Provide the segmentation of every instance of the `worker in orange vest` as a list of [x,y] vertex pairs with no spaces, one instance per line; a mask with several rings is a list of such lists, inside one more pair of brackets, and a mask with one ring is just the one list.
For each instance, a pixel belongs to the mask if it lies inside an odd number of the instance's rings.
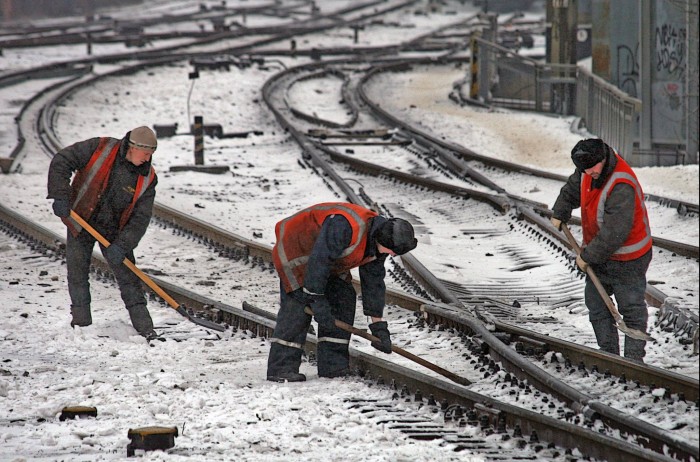
[[[584,273],[590,265],[602,283],[609,295],[614,295],[625,324],[629,328],[645,332],[647,327],[648,313],[645,297],[646,285],[646,273],[652,257],[652,237],[642,189],[631,167],[609,146],[600,139],[588,139],[578,142],[572,150],[571,157],[576,169],[562,188],[553,208],[552,224],[558,229],[570,219],[572,210],[580,206],[583,235],[583,248],[575,263]],[[615,322],[605,302],[588,275],[585,290],[585,301],[589,311],[589,316],[600,350],[620,355],[619,338]],[[646,341],[625,335],[624,357],[643,363]]]
[[[122,263],[125,257],[135,262],[133,251],[145,233],[150,221],[156,192],[157,176],[151,164],[151,158],[157,147],[156,135],[149,127],[141,126],[130,131],[121,139],[109,137],[97,137],[78,142],[62,149],[52,159],[48,174],[48,198],[53,200],[53,211],[67,226],[66,260],[72,319],[71,326],[88,326],[92,324],[89,269],[95,238],[70,217],[71,208],[112,244],[107,247],[100,245],[102,253],[109,263],[118,283],[123,301],[129,313],[132,324],[138,333],[149,340],[157,338],[140,279]],[[71,184],[70,179],[75,171],[75,176]]]
[[370,331],[381,341],[372,343],[374,347],[385,353],[391,353],[391,339],[387,322],[382,318],[385,302],[384,263],[387,256],[403,255],[418,246],[412,225],[404,219],[382,217],[373,211],[351,203],[322,203],[307,208],[277,223],[275,229],[277,241],[273,249],[273,261],[280,279],[280,307],[269,353],[267,380],[281,382],[297,382],[306,380],[305,375],[299,372],[304,345],[311,318],[303,309],[310,306],[318,325],[317,359],[319,376],[331,378],[349,375],[349,346],[350,334],[335,325],[335,318],[352,326],[355,318],[356,293],[351,281],[350,269],[359,268],[364,314],[371,318]]

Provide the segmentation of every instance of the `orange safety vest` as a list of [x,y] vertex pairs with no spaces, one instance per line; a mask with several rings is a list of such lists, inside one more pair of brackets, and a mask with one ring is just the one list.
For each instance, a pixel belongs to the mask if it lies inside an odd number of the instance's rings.
[[619,261],[627,261],[639,258],[652,248],[652,239],[647,212],[645,207],[644,194],[635,174],[630,167],[619,155],[615,154],[617,158],[617,164],[614,170],[603,187],[599,189],[591,189],[593,178],[589,175],[584,175],[581,184],[581,215],[584,245],[590,243],[602,227],[606,201],[616,184],[625,183],[629,184],[634,188],[636,195],[633,226],[626,240],[621,247],[616,250],[610,258]]
[[366,208],[349,203],[321,203],[305,209],[277,223],[275,229],[277,241],[273,249],[273,262],[287,293],[303,287],[307,264],[315,242],[320,232],[323,222],[327,217],[338,214],[344,216],[352,226],[352,236],[350,244],[343,252],[340,258],[335,260],[331,272],[337,275],[341,274],[375,259],[376,257],[364,258],[367,242],[366,236],[369,231],[369,221],[378,214]]
[[[92,214],[107,186],[110,173],[121,146],[121,141],[113,138],[103,137],[100,141],[86,166],[77,172],[71,185],[72,189],[71,200],[73,210],[85,220],[88,221]],[[143,194],[156,176],[155,170],[152,166],[147,176],[139,175],[131,203],[122,213],[119,226],[120,230],[126,225],[137,201]],[[73,235],[77,237],[83,227],[72,218],[67,217],[62,219]]]

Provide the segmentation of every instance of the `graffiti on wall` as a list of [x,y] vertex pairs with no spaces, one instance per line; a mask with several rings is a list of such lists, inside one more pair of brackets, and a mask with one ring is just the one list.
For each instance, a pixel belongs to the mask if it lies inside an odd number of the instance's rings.
[[639,80],[639,63],[638,59],[639,43],[637,43],[634,50],[630,47],[626,45],[621,45],[617,47],[617,77],[618,87],[632,97],[637,97],[637,87]]
[[686,64],[684,59],[685,55],[686,33],[686,28],[678,28],[672,24],[664,24],[656,28],[655,33],[656,67],[657,72],[664,71],[673,77],[682,78],[684,74]]

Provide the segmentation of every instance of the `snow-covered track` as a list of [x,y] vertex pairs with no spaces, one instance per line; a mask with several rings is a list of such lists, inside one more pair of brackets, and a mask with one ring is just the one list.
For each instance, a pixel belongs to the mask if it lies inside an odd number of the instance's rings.
[[[243,251],[238,248],[241,247],[237,245],[235,246],[230,246],[221,248],[221,252],[223,253],[232,252],[235,256],[238,252],[242,252],[242,256],[248,258],[245,256],[250,254],[250,251]],[[221,317],[228,316],[227,314],[223,314],[223,315],[217,313],[220,313],[220,309],[218,312],[216,311],[212,311],[214,317]],[[269,270],[269,264],[266,265],[265,263],[258,265],[262,269],[268,268]],[[208,245],[212,243],[206,241],[211,238],[204,238],[203,241],[207,242],[207,246]],[[230,250],[232,248],[235,250]],[[186,228],[188,227],[184,227],[182,228]],[[625,459],[621,459],[619,460],[623,460]],[[316,162],[316,160],[313,161]],[[255,261],[255,259],[252,260]],[[306,145],[309,146],[311,145]],[[248,252],[247,254],[245,253]]]
[[[589,428],[557,419],[491,399],[445,380],[435,378],[361,352],[352,350],[352,367],[365,379],[382,385],[389,383],[402,393],[398,397],[421,402],[425,396],[434,412],[439,412],[437,402],[445,415],[445,421],[453,420],[458,427],[479,426],[478,437],[487,440],[489,435],[498,435],[484,443],[487,460],[496,460],[497,451],[524,451],[526,456],[538,454],[538,460],[556,460],[568,450],[576,450],[589,457],[606,458],[623,461],[642,460],[647,461],[665,461],[674,459],[642,448],[635,442],[627,442],[601,433],[599,429]],[[270,335],[275,324],[267,318],[242,310],[153,278],[161,285],[180,303],[199,313],[208,312],[213,318],[233,329],[244,329],[260,336]],[[3,233],[21,241],[42,254],[59,253],[61,238],[0,205],[0,221]],[[387,418],[411,424],[405,430],[417,438],[425,430],[414,414],[404,413],[399,420],[391,416]],[[469,448],[469,434],[452,431],[441,431],[441,437],[450,442],[460,442]],[[107,265],[101,258],[93,258],[93,266],[104,275]],[[309,336],[307,344],[311,353],[315,347],[315,337]],[[374,405],[368,418],[377,418],[378,406]],[[514,449],[508,441],[512,438],[516,445]]]
[[[343,186],[342,173],[336,173],[325,159],[346,164],[353,171],[402,183],[421,190],[445,192],[453,197],[465,199],[471,198],[488,203],[504,212],[510,209],[515,209],[519,220],[524,219],[532,224],[525,226],[527,232],[552,247],[554,252],[560,253],[571,260],[573,255],[569,242],[562,233],[554,229],[546,218],[551,212],[547,206],[527,199],[509,194],[482,175],[470,175],[491,188],[492,192],[455,185],[453,181],[436,181],[434,177],[459,178],[472,169],[459,158],[450,153],[440,153],[441,148],[435,140],[425,138],[422,134],[416,138],[411,138],[410,127],[403,123],[399,125],[400,135],[416,145],[416,170],[425,172],[433,167],[432,175],[418,175],[392,169],[382,162],[375,163],[364,160],[359,156],[342,154],[325,143],[330,137],[342,134],[321,129],[307,129],[306,134],[294,125],[295,112],[283,101],[274,101],[270,87],[287,88],[299,79],[298,74],[316,75],[319,65],[309,64],[281,72],[272,80],[267,82],[263,93],[276,116],[313,160],[341,189],[350,198],[355,192],[348,186]],[[680,255],[688,255],[691,259],[697,252],[697,247],[658,238],[657,245]],[[652,306],[665,308],[664,303],[668,297],[650,284],[647,291],[647,299]],[[692,339],[697,327],[692,315],[684,317],[689,321],[677,332]],[[538,263],[528,263],[525,256],[515,256],[522,260],[522,267]],[[546,177],[547,172],[529,171],[525,174],[538,174]],[[420,149],[419,145],[431,142],[433,147]],[[375,138],[386,138],[386,132],[379,131]],[[569,265],[572,272],[576,273],[574,265]],[[381,104],[373,104],[381,112]],[[573,300],[582,298],[579,293]],[[371,204],[365,196],[361,199]],[[359,87],[357,93],[363,93]],[[445,173],[449,169],[453,174]],[[512,170],[517,167],[512,163]],[[579,222],[574,218],[573,223]],[[358,130],[357,134],[364,133]]]
[[[415,142],[436,153],[452,171],[461,176],[465,175],[473,177],[475,181],[480,182],[500,193],[507,193],[506,189],[487,179],[482,182],[482,175],[473,175],[473,169],[468,165],[468,161],[477,161],[487,167],[493,167],[509,172],[517,172],[545,179],[550,179],[564,182],[568,179],[564,176],[506,161],[479,154],[468,148],[437,137],[423,129],[400,119],[381,106],[381,101],[374,101],[369,97],[365,88],[372,79],[385,72],[402,72],[415,65],[444,65],[451,61],[437,62],[433,60],[420,59],[386,64],[380,64],[372,68],[361,80],[357,87],[358,97],[372,111],[375,116],[391,127],[413,135]],[[658,237],[654,237],[655,244],[676,253],[693,258],[700,258],[700,253],[698,246],[676,242]],[[698,213],[698,205],[654,195],[647,195],[645,199],[657,202],[668,207],[676,209],[681,215]],[[551,212],[546,206],[539,208],[538,212],[544,215],[551,216]],[[518,202],[526,202],[522,198],[508,194],[512,198]]]

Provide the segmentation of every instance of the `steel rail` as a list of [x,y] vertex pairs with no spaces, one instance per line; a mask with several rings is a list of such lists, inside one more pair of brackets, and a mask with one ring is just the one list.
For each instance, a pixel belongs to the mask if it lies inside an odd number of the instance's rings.
[[[628,435],[632,434],[639,435],[637,439],[638,444],[662,453],[672,452],[674,456],[682,460],[690,461],[700,457],[700,448],[689,442],[679,439],[669,431],[662,429],[616,409],[584,394],[546,373],[518,355],[514,355],[512,350],[493,335],[481,321],[467,314],[462,310],[452,305],[431,303],[421,309],[433,317],[442,318],[442,324],[455,328],[468,328],[475,336],[479,336],[489,347],[489,354],[496,360],[511,366],[508,370],[520,378],[528,380],[539,389],[548,391],[564,400],[574,409],[593,420],[601,418],[605,424]],[[690,379],[686,381],[690,387],[698,385]],[[578,348],[579,354],[585,352],[585,348]],[[617,361],[618,366],[622,365],[624,361]],[[624,370],[632,370],[626,366]]]
[[661,384],[672,392],[681,395],[690,402],[695,402],[700,399],[699,392],[700,383],[696,379],[652,366],[638,363],[617,355],[612,355],[602,351],[534,332],[493,318],[492,322],[498,331],[509,335],[511,343],[521,342],[537,348],[544,346],[546,351],[555,351],[561,353],[573,366],[591,368],[596,367],[602,371],[608,371],[618,377],[624,377],[630,381],[637,381],[648,386]]
[[[479,154],[467,148],[436,137],[427,132],[398,118],[382,107],[371,100],[364,89],[370,80],[382,72],[394,72],[413,65],[436,65],[436,60],[414,58],[403,62],[378,64],[374,67],[364,76],[356,87],[360,100],[368,106],[378,118],[391,126],[399,128],[407,133],[412,133],[420,143],[438,153],[445,162],[452,165],[457,173],[462,174],[468,169],[467,160],[475,160],[487,165],[499,168],[506,171],[518,172],[549,179],[565,182],[568,177],[550,172],[532,168]],[[693,258],[700,258],[700,247],[679,243],[661,238],[653,237],[656,245],[681,255]],[[672,203],[678,210],[693,211],[698,209],[698,205],[647,195],[647,197],[662,203]],[[506,192],[501,187],[486,179],[482,184],[493,189],[498,192]],[[540,210],[546,214],[551,214],[551,210],[545,207]],[[480,181],[479,176],[473,175],[474,181]],[[509,196],[516,200],[523,201],[516,196]]]
[[[660,452],[664,451],[666,446],[670,447],[672,452],[683,460],[689,460],[700,456],[700,448],[684,441],[679,441],[673,434],[634,417],[622,413],[609,406],[602,405],[588,396],[579,392],[567,384],[554,378],[524,359],[518,354],[506,346],[485,328],[480,320],[465,315],[462,319],[476,335],[481,336],[490,348],[490,354],[494,359],[502,362],[507,370],[529,380],[539,389],[558,397],[566,402],[576,411],[601,416],[607,424],[624,432],[633,432],[641,436],[639,443]],[[263,91],[263,97],[277,119],[294,137],[307,154],[329,175],[338,178],[338,176],[319,155],[320,148],[308,147],[310,142],[298,132],[291,122],[283,114],[280,106],[274,104],[272,94],[277,84],[281,85],[285,77],[292,73],[295,69],[287,69],[274,76],[266,82]],[[429,281],[434,293],[443,294],[442,300],[462,308],[455,308],[465,313],[466,307],[413,257],[409,254],[401,258],[407,266],[424,281]],[[336,184],[344,190],[349,188],[343,179],[340,183],[336,178]]]
[[[403,390],[431,396],[434,400],[459,405],[473,410],[476,416],[497,431],[502,421],[509,428],[519,427],[523,432],[536,434],[545,441],[549,441],[563,448],[577,449],[583,454],[589,457],[627,462],[640,461],[669,462],[676,459],[643,448],[636,444],[603,435],[596,431],[493,400],[447,380],[436,378],[359,351],[351,347],[351,367],[366,379],[375,378],[380,384],[389,380],[401,386]],[[154,278],[157,284],[167,290],[178,303],[191,309],[196,313],[209,313],[211,321],[222,323],[233,329],[245,329],[258,336],[269,337],[274,329],[274,321],[245,309],[231,306]],[[36,240],[44,247],[55,252],[60,252],[60,244],[63,239],[0,204],[0,224],[4,232],[17,232],[25,240]],[[108,272],[108,263],[94,254],[91,262],[98,271]],[[307,352],[315,351],[316,341],[314,336],[308,335],[306,345]]]

